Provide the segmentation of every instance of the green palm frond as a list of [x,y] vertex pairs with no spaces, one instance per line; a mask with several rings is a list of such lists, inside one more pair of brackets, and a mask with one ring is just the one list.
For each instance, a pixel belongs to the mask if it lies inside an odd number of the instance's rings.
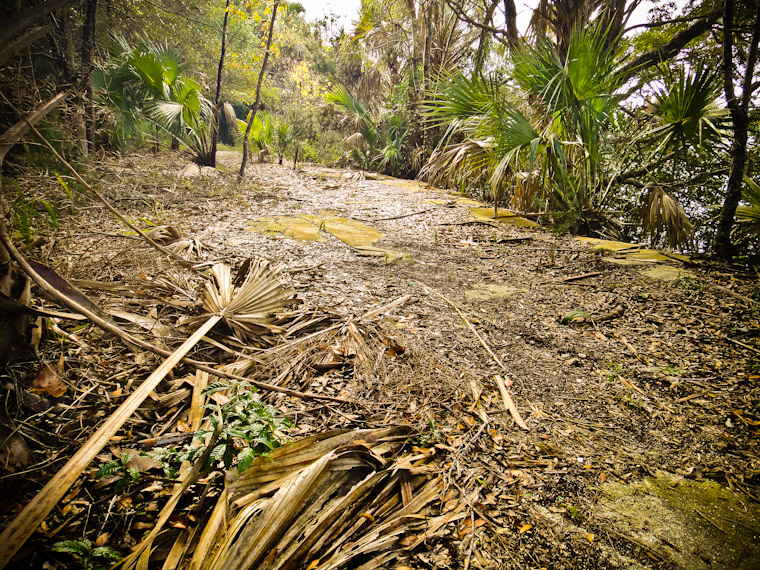
[[717,106],[720,89],[718,78],[718,70],[713,70],[705,64],[701,65],[697,64],[687,71],[683,66],[676,73],[667,68],[663,68],[663,84],[655,86],[655,97],[650,111],[660,125],[642,136],[655,136],[660,141],[655,150],[656,154],[666,148],[679,152],[683,151],[688,147],[695,148],[718,141],[726,136],[725,126],[728,119],[728,111]]
[[746,176],[744,178],[745,185],[742,192],[742,197],[749,205],[739,205],[736,211],[736,215],[739,221],[760,226],[760,184]]

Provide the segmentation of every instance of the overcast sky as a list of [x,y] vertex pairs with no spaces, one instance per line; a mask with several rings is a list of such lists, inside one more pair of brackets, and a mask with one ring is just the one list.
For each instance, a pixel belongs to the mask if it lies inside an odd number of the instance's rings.
[[[333,14],[339,17],[341,23],[347,30],[351,28],[351,23],[356,20],[361,0],[299,0],[306,10],[306,21],[313,21],[320,18],[324,15]],[[527,27],[531,12],[531,8],[526,7],[537,4],[537,0],[516,0],[516,5],[518,12],[518,27],[524,31]],[[649,10],[652,6],[652,2],[645,0],[633,15],[628,25],[646,22]],[[677,0],[677,5],[683,5],[686,0]]]

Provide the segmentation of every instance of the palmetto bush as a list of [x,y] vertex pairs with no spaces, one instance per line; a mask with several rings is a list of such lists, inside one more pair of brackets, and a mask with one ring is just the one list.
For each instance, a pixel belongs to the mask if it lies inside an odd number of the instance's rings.
[[[597,211],[606,205],[606,191],[601,181],[604,165],[603,143],[613,114],[622,98],[619,93],[624,83],[622,54],[614,45],[607,48],[604,33],[597,28],[575,30],[566,57],[562,59],[548,39],[539,39],[536,44],[512,52],[507,82],[451,74],[439,83],[437,93],[426,103],[426,114],[430,125],[446,127],[446,136],[422,172],[432,181],[444,180],[450,184],[460,178],[485,177],[495,203],[505,198],[509,188],[519,183],[521,190],[517,206],[552,210],[560,215],[573,213],[581,219],[586,211]],[[526,195],[527,190],[536,194]]]
[[123,37],[114,37],[109,48],[112,57],[103,70],[96,75],[95,82],[101,102],[113,111],[121,139],[126,139],[140,134],[139,127],[146,119],[156,131],[168,133],[174,147],[182,145],[195,161],[202,165],[209,164],[211,149],[210,133],[214,118],[209,100],[204,96],[204,87],[194,79],[182,75],[185,66],[176,53],[166,44],[161,44],[143,37],[132,47]]
[[[662,71],[651,83],[652,100],[646,103],[639,96],[628,102],[624,54],[619,42],[606,41],[604,29],[593,27],[575,29],[564,58],[545,37],[512,52],[500,80],[452,74],[443,76],[424,106],[429,125],[444,129],[445,135],[421,173],[429,181],[455,187],[482,187],[497,203],[510,199],[515,210],[548,212],[553,221],[575,232],[616,236],[618,207],[639,212],[638,221],[655,242],[663,238],[670,247],[688,247],[692,241],[692,227],[678,200],[674,180],[695,150],[710,153],[725,143],[725,111],[718,108],[716,76],[706,65]],[[635,121],[626,121],[635,128],[627,132],[619,119],[624,101]],[[636,164],[636,177],[625,171],[625,163]]]

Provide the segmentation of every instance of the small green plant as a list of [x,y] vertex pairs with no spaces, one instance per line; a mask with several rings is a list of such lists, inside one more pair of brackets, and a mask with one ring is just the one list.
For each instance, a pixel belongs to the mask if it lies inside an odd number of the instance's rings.
[[443,437],[439,430],[435,420],[429,420],[427,429],[421,433],[417,439],[417,443],[421,446],[426,447],[430,446],[440,441],[442,441]]
[[[255,399],[256,388],[248,382],[236,382],[231,385],[223,382],[211,383],[203,392],[209,395],[232,388],[235,392],[221,408],[222,429],[217,444],[211,453],[210,460],[216,462],[221,461],[227,469],[237,460],[238,473],[242,472],[249,467],[254,459],[280,446],[285,440],[277,431],[293,426],[287,419],[277,417],[277,410]],[[215,430],[220,420],[216,415],[211,415],[210,418]],[[197,436],[204,436],[210,431],[200,431]],[[216,407],[216,405],[209,405],[207,407]]]
[[33,230],[32,221],[34,217],[39,217],[39,213],[27,202],[23,194],[20,193],[12,206],[11,213],[14,225],[22,240],[27,246],[31,246],[33,239]]
[[20,190],[17,197],[11,205],[11,214],[14,226],[23,242],[30,248],[33,244],[39,231],[47,228],[55,230],[60,226],[58,205],[55,201],[48,202],[40,198],[35,201],[28,201]]
[[565,508],[567,512],[572,519],[575,519],[579,517],[580,513],[576,507],[571,504],[562,496],[558,496],[556,499],[556,503]]
[[592,320],[590,315],[586,312],[581,310],[574,310],[565,314],[561,319],[561,324],[570,324],[577,320],[582,319]]
[[614,382],[621,374],[623,370],[621,365],[617,363],[609,363],[608,366],[609,370],[607,373],[607,380],[610,382]]
[[93,547],[92,542],[86,539],[79,540],[70,540],[54,543],[50,548],[51,552],[68,553],[78,560],[81,566],[82,570],[105,570],[121,559],[121,555],[114,550],[108,547]]
[[619,395],[612,398],[617,401],[626,407],[632,410],[645,410],[646,408],[645,404],[642,400],[638,399],[631,395],[627,394],[621,396]]
[[140,472],[136,467],[127,465],[133,456],[127,452],[123,452],[118,460],[114,460],[104,463],[95,474],[95,478],[108,477],[116,475],[122,475],[116,484],[115,491],[118,494],[126,487],[137,482],[140,477]]
[[438,245],[438,233],[437,229],[434,229],[433,232],[433,243],[434,247],[437,247]]

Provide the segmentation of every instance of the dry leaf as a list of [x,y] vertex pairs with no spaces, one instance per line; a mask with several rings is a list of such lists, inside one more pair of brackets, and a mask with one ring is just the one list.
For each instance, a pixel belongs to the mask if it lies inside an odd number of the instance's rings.
[[67,387],[58,374],[51,366],[46,364],[35,379],[33,380],[31,390],[33,393],[46,394],[56,398],[63,396],[67,392]]
[[532,527],[533,526],[529,524],[525,524],[518,529],[518,534],[523,534],[530,531]]

